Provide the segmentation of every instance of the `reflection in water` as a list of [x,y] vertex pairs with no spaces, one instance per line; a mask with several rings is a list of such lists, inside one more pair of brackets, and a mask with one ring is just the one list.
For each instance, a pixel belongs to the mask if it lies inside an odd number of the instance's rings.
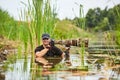
[[[92,70],[87,71],[83,71],[75,70],[77,71],[68,70],[70,69],[68,68],[72,66],[68,66],[65,64],[67,63],[61,62],[61,60],[57,58],[55,59],[51,58],[47,59],[49,61],[47,62],[53,63],[52,66],[54,65],[55,66],[50,68],[48,67],[44,67],[41,65],[33,62],[32,64],[31,59],[32,58],[28,58],[26,59],[17,59],[17,61],[15,63],[9,64],[9,68],[8,69],[5,73],[5,80],[109,80],[111,76],[111,80],[119,80],[120,78],[119,73],[120,75],[120,69],[118,68],[112,69],[114,68],[110,69],[106,69],[106,66],[104,66],[108,64],[102,63],[100,64],[96,63],[91,65],[91,63],[84,63],[90,68],[91,66]],[[79,60],[80,60],[77,54],[71,54],[70,59],[70,60],[73,66],[74,65],[79,66],[80,64]],[[106,63],[109,63],[109,59],[108,62]],[[96,70],[99,69],[101,70]],[[86,60],[85,62],[87,62]],[[115,79],[112,79],[113,78]]]
[[[44,67],[51,67],[49,66],[53,67],[57,64],[61,62],[62,60],[62,58],[60,57],[56,57],[52,58],[54,57],[50,57],[46,58],[42,57],[41,58],[37,58],[37,59],[36,63],[41,66]],[[39,61],[39,62],[38,63],[38,61]]]
[[[7,74],[5,76],[5,80],[29,80],[30,70],[30,59],[27,59],[27,64],[25,59],[19,59],[15,62],[17,63],[11,64],[9,65],[9,69],[7,70],[5,74]],[[12,70],[12,68],[13,68],[13,69]]]

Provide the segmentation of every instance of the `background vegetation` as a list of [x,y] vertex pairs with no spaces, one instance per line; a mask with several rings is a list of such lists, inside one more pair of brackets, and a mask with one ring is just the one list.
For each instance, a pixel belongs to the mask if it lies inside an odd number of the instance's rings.
[[[25,51],[27,51],[28,47],[29,46],[30,46],[29,48],[33,50],[36,46],[40,44],[40,37],[42,33],[48,33],[55,39],[61,39],[76,38],[83,37],[93,38],[97,35],[92,35],[100,31],[103,32],[107,31],[111,31],[115,33],[116,42],[119,44],[120,44],[119,39],[120,41],[120,4],[117,5],[112,8],[108,9],[107,7],[103,10],[99,9],[101,8],[90,9],[86,15],[86,16],[81,15],[84,14],[83,11],[83,7],[84,6],[80,5],[80,15],[79,17],[75,17],[73,20],[67,19],[61,21],[57,18],[56,17],[57,15],[55,11],[55,8],[51,9],[50,3],[49,0],[46,0],[46,2],[41,1],[37,0],[35,1],[33,0],[32,2],[33,6],[30,5],[32,4],[28,1],[29,5],[25,7],[29,10],[21,10],[20,20],[22,18],[26,21],[17,21],[12,18],[8,13],[8,12],[0,8],[0,35],[12,40],[18,40],[22,42],[22,44],[24,44]],[[22,2],[23,4],[25,3],[23,2]],[[85,26],[85,28],[82,27]]]
[[[90,30],[88,31],[93,31],[93,30],[97,32],[97,31],[102,30],[103,31],[112,30],[116,30],[117,26],[118,28],[119,23],[120,19],[119,21],[120,9],[120,4],[117,5],[112,8],[108,9],[107,7],[103,10],[102,10],[98,7],[99,8],[89,9],[89,10],[86,15],[85,17],[86,23],[86,29]],[[77,24],[79,24],[79,20],[78,22],[79,18],[77,17],[72,20],[73,24],[74,24],[79,27],[81,27]]]

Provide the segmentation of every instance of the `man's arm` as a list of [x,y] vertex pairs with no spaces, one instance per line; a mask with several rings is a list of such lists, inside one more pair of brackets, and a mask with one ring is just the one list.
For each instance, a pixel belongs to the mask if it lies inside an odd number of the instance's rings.
[[46,54],[49,49],[45,48],[43,50],[39,51],[36,52],[36,59],[38,57],[42,57]]

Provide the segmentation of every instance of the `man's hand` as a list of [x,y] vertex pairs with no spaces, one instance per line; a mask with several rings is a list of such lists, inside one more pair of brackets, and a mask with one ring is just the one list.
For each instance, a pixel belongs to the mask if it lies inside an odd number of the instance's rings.
[[49,49],[52,47],[49,45],[47,45],[46,48]]

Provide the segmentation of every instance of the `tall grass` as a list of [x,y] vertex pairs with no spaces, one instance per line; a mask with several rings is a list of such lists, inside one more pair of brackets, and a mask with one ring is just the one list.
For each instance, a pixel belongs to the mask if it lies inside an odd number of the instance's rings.
[[[116,6],[115,9],[114,13],[117,17],[116,16],[117,20],[116,18],[117,22],[115,25],[116,26],[116,30],[111,32],[106,32],[105,37],[106,35],[105,40],[107,41],[111,41],[109,44],[115,45],[113,44],[117,43],[117,45],[120,45],[120,27],[119,29],[120,25],[120,10],[119,6]],[[119,58],[119,52],[117,52],[116,48],[117,50],[117,48],[113,46],[113,48],[115,51],[115,55],[112,54],[112,51],[108,51],[108,53],[112,62],[112,65],[110,66],[116,66],[117,59],[118,60],[119,60],[118,56]],[[120,78],[118,77],[118,75],[116,79]],[[117,71],[119,68],[116,68]],[[109,46],[108,45],[108,47],[109,47]],[[113,75],[114,75],[114,74],[113,73]]]
[[84,14],[83,5],[80,4],[79,17],[79,24],[82,29],[86,28],[85,27],[85,18]]
[[[80,4],[79,7],[80,5],[79,16],[79,24],[82,29],[86,28],[85,27],[85,20],[84,16],[83,5]],[[85,45],[83,41],[81,48],[80,49],[81,62],[81,65],[79,65],[84,67],[84,59],[85,49]]]
[[117,7],[115,7],[116,12],[118,17],[116,18],[118,18],[117,21],[116,27],[117,27],[115,32],[116,34],[116,42],[119,46],[120,44],[120,9],[118,5]]

